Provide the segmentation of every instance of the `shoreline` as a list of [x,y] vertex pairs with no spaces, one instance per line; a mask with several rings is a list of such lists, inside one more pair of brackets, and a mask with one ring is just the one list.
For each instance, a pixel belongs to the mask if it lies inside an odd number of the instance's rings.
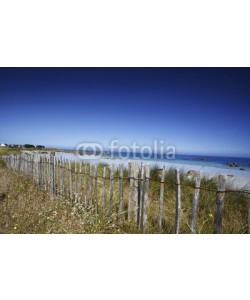
[[48,155],[52,150],[57,158],[61,157],[68,160],[94,164],[105,164],[109,165],[113,164],[117,167],[122,163],[127,169],[128,165],[128,162],[133,160],[140,164],[143,162],[149,164],[151,168],[156,166],[160,168],[166,167],[166,171],[167,170],[172,168],[181,170],[186,173],[189,171],[198,171],[202,173],[202,177],[212,178],[217,177],[220,175],[227,175],[226,183],[230,184],[236,188],[243,188],[250,191],[250,170],[241,170],[233,168],[214,166],[203,165],[205,164],[202,160],[199,164],[188,163],[190,162],[188,160],[183,163],[175,162],[150,160],[134,159],[120,158],[98,157],[98,158],[94,155],[81,155],[80,157],[71,151],[69,152],[65,152],[59,149],[45,149],[39,150],[24,150],[20,152],[36,153],[42,155]]
[[244,187],[250,191],[250,171],[246,170],[231,169],[227,168],[223,168],[216,166],[212,166],[192,164],[185,164],[165,162],[159,161],[136,159],[107,158],[100,158],[96,159],[95,155],[91,156],[87,155],[82,155],[81,158],[72,153],[56,152],[56,156],[79,161],[82,161],[86,163],[99,164],[105,164],[109,165],[113,164],[117,166],[122,163],[125,167],[128,167],[128,162],[133,160],[140,164],[143,162],[148,164],[152,167],[157,166],[160,168],[166,167],[166,170],[173,168],[176,168],[181,170],[187,172],[191,170],[198,171],[202,172],[202,176],[205,176],[209,178],[217,177],[219,175],[227,175],[227,183],[230,183],[240,188]]

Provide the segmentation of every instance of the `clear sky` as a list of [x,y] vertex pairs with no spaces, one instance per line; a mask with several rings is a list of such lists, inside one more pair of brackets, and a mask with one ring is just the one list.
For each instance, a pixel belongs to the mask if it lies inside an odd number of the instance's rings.
[[69,147],[73,148],[80,142],[100,142],[106,147],[112,139],[119,139],[121,144],[129,145],[134,141],[142,145],[151,145],[154,139],[163,139],[166,145],[175,145],[177,154],[225,155],[250,157],[250,68],[0,68],[0,143],[21,143],[42,144],[46,146]]

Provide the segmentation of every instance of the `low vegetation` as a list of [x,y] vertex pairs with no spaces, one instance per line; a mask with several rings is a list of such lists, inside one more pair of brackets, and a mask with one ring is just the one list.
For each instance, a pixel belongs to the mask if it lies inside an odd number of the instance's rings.
[[[101,208],[98,212],[100,216],[96,219],[93,206],[85,210],[83,201],[72,202],[58,197],[52,199],[48,192],[42,190],[29,178],[19,172],[15,172],[7,168],[1,158],[2,154],[16,154],[21,150],[17,149],[8,149],[2,148],[0,151],[0,197],[0,229],[0,233],[138,233],[136,224],[130,223],[126,220],[126,212],[122,222],[118,222],[116,212],[109,216]],[[226,193],[223,220],[223,233],[248,233],[248,228],[247,224],[249,195],[239,192],[230,193]],[[213,222],[215,206],[216,188],[216,183],[215,179],[202,178],[197,224],[197,233],[213,233]],[[164,200],[162,233],[174,233],[175,200],[174,170],[169,170],[166,174]],[[190,224],[192,205],[194,181],[187,178],[183,171],[181,172],[181,181],[182,185],[181,194],[181,203],[182,204],[180,233],[191,233]],[[160,190],[160,173],[156,166],[151,172],[151,177],[149,195],[149,208],[147,233],[157,233],[157,228],[158,206]],[[117,211],[119,192],[119,185],[118,180],[114,180],[114,193],[113,212]],[[129,180],[125,180],[124,189],[124,210],[126,210],[129,193]],[[99,187],[97,196],[100,202],[102,195],[102,189]],[[102,182],[102,178],[98,178],[98,187]],[[101,168],[99,168],[99,174],[101,177]],[[108,191],[109,183],[107,180],[107,189]],[[126,170],[124,177],[127,176]],[[107,199],[109,195],[107,191]]]

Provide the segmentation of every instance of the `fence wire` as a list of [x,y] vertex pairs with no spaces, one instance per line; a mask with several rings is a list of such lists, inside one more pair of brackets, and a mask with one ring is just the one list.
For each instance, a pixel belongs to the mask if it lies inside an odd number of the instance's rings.
[[[217,193],[241,193],[245,194],[250,195],[250,190],[233,189],[235,190],[229,189],[223,190],[210,188],[202,187],[197,187],[185,183],[181,183],[179,184],[173,181],[164,181],[153,179],[149,177],[145,177],[145,180],[150,182],[161,183],[170,185],[175,186],[181,185],[183,187],[190,188],[196,190],[202,190]],[[59,167],[59,169],[63,169],[72,173],[72,174],[88,176],[86,177],[91,178],[99,178],[109,180],[120,179],[122,178],[119,176],[115,176],[111,179],[109,178],[111,177],[105,177],[105,178],[101,175],[90,175],[89,173],[81,172],[77,172],[62,165],[55,165],[55,167]],[[126,176],[122,177],[125,180],[131,180],[131,179],[135,180],[139,182],[142,181],[139,174],[138,178],[136,177],[130,176]],[[38,161],[34,164],[49,165],[53,165],[53,163],[49,161],[45,162]],[[22,159],[20,160],[30,163],[28,164],[32,163],[32,162],[20,156],[18,159]],[[85,165],[92,165],[88,163],[87,163],[82,164]],[[55,161],[60,162],[60,159]],[[159,171],[163,169],[158,169]]]

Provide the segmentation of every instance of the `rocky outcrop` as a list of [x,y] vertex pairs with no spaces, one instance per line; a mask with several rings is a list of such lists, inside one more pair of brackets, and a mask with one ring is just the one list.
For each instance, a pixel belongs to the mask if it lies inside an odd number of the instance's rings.
[[230,162],[226,164],[229,166],[232,167],[239,167],[239,165],[234,162]]

